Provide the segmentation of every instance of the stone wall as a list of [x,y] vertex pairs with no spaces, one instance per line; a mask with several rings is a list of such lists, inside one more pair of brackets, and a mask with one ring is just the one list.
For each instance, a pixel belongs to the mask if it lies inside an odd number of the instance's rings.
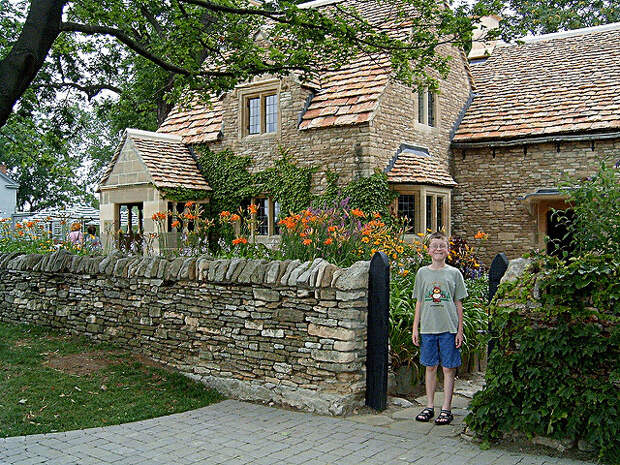
[[418,123],[416,89],[394,80],[389,83],[380,101],[380,106],[372,123],[371,129],[370,150],[373,155],[373,166],[382,170],[386,168],[396,153],[401,144],[406,143],[427,148],[430,154],[436,156],[442,161],[445,168],[449,171],[451,152],[450,148],[451,134],[460,113],[465,106],[470,95],[471,87],[461,51],[454,47],[444,46],[440,48],[440,53],[452,56],[449,73],[444,80],[435,73],[431,73],[439,82],[439,92],[436,96],[437,100],[437,128]]
[[559,145],[549,143],[528,146],[525,152],[523,146],[498,148],[493,152],[492,148],[466,149],[464,158],[461,149],[455,150],[454,165],[454,177],[458,185],[453,194],[453,234],[470,239],[479,229],[489,234],[489,239],[476,246],[481,257],[488,265],[497,252],[505,252],[509,258],[517,257],[543,244],[544,228],[539,228],[540,213],[536,206],[529,208],[520,198],[541,188],[554,188],[558,186],[558,181],[567,176],[576,177],[585,177],[597,172],[599,159],[604,158],[615,163],[620,157],[620,138],[593,142],[566,142]]
[[369,262],[360,262],[342,270],[321,259],[303,263],[296,261],[268,262],[261,260],[213,260],[207,257],[173,259],[110,256],[104,257],[79,257],[60,251],[49,255],[0,254],[0,321],[41,325],[87,336],[97,341],[108,341],[144,354],[214,388],[228,396],[244,399],[278,403],[310,411],[338,415],[347,413],[364,402]]

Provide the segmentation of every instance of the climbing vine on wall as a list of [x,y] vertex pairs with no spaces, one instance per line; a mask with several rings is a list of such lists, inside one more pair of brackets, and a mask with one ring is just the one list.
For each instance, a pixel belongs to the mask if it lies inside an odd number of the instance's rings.
[[211,192],[206,190],[197,190],[181,187],[176,187],[172,188],[165,188],[161,189],[162,194],[164,198],[168,200],[180,202],[184,202],[192,200],[196,201],[205,199],[209,196]]
[[344,186],[339,183],[339,173],[327,172],[327,187],[322,195],[312,194],[312,177],[318,167],[303,167],[295,164],[289,152],[285,148],[280,148],[280,158],[274,162],[274,166],[256,174],[250,174],[251,156],[238,156],[228,149],[216,152],[202,146],[198,151],[200,155],[198,160],[199,166],[206,180],[213,190],[209,207],[211,214],[216,214],[224,210],[235,211],[247,198],[265,195],[280,203],[280,209],[282,213],[298,212],[311,206],[329,207],[348,198],[348,206],[370,212],[379,211],[384,217],[389,217],[389,205],[397,194],[390,190],[386,174],[378,171],[371,176],[354,180]]

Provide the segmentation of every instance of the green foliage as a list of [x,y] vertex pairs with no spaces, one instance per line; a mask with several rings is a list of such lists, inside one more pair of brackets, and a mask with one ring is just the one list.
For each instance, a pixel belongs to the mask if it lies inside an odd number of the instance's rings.
[[198,200],[202,200],[210,196],[211,191],[192,189],[181,187],[176,187],[174,188],[166,188],[162,189],[163,197],[169,200],[180,202],[194,201]]
[[575,254],[594,252],[620,255],[620,170],[601,161],[598,173],[587,179],[565,181],[560,188],[567,195],[573,214],[570,220],[561,214],[563,212],[556,212],[565,223],[568,231],[572,236],[572,243]]
[[268,195],[280,203],[280,211],[285,214],[298,212],[310,205],[311,205],[314,196],[311,192],[312,184],[312,176],[317,171],[316,167],[301,167],[296,165],[292,160],[291,154],[280,146],[280,153],[281,157],[274,162],[274,166],[262,172],[256,174],[255,179],[255,193]]
[[533,0],[481,0],[480,4],[494,12],[498,12],[502,18],[500,25],[502,38],[508,41],[523,37],[529,33],[535,35],[551,33],[606,24],[620,21],[620,10],[615,0],[593,0],[589,1],[577,0],[555,0],[544,2]]
[[387,174],[377,170],[373,175],[356,179],[344,186],[339,185],[339,174],[331,172],[327,172],[327,187],[325,193],[315,200],[315,204],[321,207],[328,208],[333,206],[340,202],[348,200],[346,205],[351,208],[357,208],[367,212],[378,212],[383,217],[387,219],[391,217],[391,213],[389,209],[390,203],[396,198],[398,194],[390,189],[387,179]]
[[620,428],[618,404],[618,384],[620,380],[620,302],[620,262],[616,254],[602,255],[589,254],[566,262],[545,256],[537,257],[531,272],[521,282],[502,286],[492,308],[492,323],[498,334],[496,347],[489,360],[485,389],[474,396],[471,405],[471,413],[465,420],[485,440],[501,439],[505,433],[516,431],[529,435],[538,435],[561,439],[584,439],[595,446],[601,458],[611,463],[618,463]]
[[199,154],[198,165],[208,184],[213,190],[209,207],[210,217],[222,211],[234,211],[247,199],[254,193],[254,183],[251,175],[248,170],[251,164],[251,157],[243,156],[237,156],[229,149],[217,152],[212,151],[205,146],[198,149]]
[[[96,345],[85,339],[62,335],[46,329],[0,323],[0,392],[0,437],[7,437],[106,426],[151,418],[189,410],[205,406],[220,400],[221,395],[179,374],[138,363],[132,355],[109,345]],[[101,364],[78,376],[49,366],[48,360],[65,357],[63,367],[74,370],[84,366],[83,360],[77,356],[97,352],[91,357]],[[72,366],[71,360],[76,360]]]

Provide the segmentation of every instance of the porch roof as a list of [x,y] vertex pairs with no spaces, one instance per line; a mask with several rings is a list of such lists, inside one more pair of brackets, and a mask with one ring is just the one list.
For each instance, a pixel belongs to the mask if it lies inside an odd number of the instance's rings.
[[405,144],[402,143],[395,156],[385,170],[388,177],[388,182],[394,183],[421,184],[425,184],[449,187],[453,187],[457,185],[447,169],[441,164],[441,160],[437,157],[430,154],[426,148]]
[[157,189],[180,187],[195,190],[212,190],[204,178],[189,148],[182,141],[180,136],[170,135],[132,129],[127,129],[117,149],[100,182],[100,186],[104,184],[112,172],[114,166],[125,144],[130,140],[133,144],[147,169],[154,185]]

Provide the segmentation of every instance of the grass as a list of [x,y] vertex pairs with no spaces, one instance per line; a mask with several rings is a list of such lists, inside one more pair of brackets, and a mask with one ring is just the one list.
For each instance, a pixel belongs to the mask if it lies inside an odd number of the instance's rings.
[[65,335],[41,328],[0,323],[0,437],[5,437],[63,431],[117,424],[146,419],[202,407],[223,399],[220,394],[179,374],[142,363],[136,356],[110,345],[94,344],[83,338]]

